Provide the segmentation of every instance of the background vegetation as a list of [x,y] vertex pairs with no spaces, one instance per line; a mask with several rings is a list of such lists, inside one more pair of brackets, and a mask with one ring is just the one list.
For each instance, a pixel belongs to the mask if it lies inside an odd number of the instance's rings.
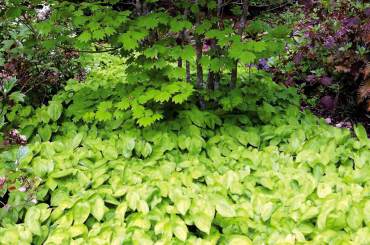
[[[0,80],[0,244],[313,244],[370,244],[370,197],[370,142],[367,136],[370,86],[369,54],[370,20],[369,4],[358,1],[223,1],[219,0],[175,1],[142,0],[130,1],[5,1],[0,6],[1,15]],[[326,119],[317,118],[312,112]]]

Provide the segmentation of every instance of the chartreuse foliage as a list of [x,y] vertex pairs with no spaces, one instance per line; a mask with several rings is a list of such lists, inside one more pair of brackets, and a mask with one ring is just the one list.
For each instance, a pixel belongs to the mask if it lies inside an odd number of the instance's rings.
[[[165,95],[141,98],[140,88],[134,86],[134,93],[120,68],[120,60],[112,59],[111,63],[103,62],[107,57],[97,58],[85,83],[72,82],[47,105],[30,112],[35,116],[28,119],[20,119],[24,109],[14,112],[14,120],[20,120],[21,131],[32,138],[27,146],[0,154],[2,175],[13,171],[33,181],[32,193],[17,191],[10,192],[8,207],[0,210],[0,244],[249,244],[370,244],[370,143],[362,126],[355,127],[356,139],[347,131],[329,126],[308,113],[300,111],[294,91],[285,90],[274,84],[264,74],[254,72],[236,97],[240,97],[236,103],[231,99],[221,103],[231,111],[227,115],[222,111],[203,111],[186,104],[174,115],[149,127],[137,128],[136,123],[142,101],[166,101]],[[185,83],[174,83],[173,87],[162,87],[170,94],[183,94],[184,88],[180,89]],[[139,96],[130,99],[127,95],[135,93]],[[244,96],[249,96],[249,104],[245,105]],[[37,205],[28,201],[35,198]]]

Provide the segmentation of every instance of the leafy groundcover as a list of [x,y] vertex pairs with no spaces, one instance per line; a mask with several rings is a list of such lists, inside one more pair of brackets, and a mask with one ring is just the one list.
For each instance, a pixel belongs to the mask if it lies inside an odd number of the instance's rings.
[[[8,193],[7,205],[0,209],[0,244],[202,244],[370,244],[370,142],[363,127],[357,126],[353,137],[350,131],[331,127],[307,112],[301,112],[296,105],[263,106],[264,111],[259,111],[257,106],[246,113],[226,114],[215,111],[199,111],[196,107],[185,107],[170,120],[162,121],[143,129],[137,126],[130,113],[121,109],[123,105],[114,101],[122,91],[124,76],[118,65],[112,65],[108,68],[93,67],[85,83],[70,82],[48,105],[37,109],[22,107],[17,108],[8,116],[15,121],[19,119],[20,131],[31,139],[28,145],[0,153],[0,176],[17,176],[16,189]],[[268,87],[271,93],[279,94],[282,88],[271,83]],[[268,123],[254,123],[259,117]]]

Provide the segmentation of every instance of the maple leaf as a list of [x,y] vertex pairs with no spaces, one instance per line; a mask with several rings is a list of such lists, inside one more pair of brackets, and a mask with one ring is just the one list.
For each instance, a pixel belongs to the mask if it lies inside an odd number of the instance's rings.
[[256,57],[253,53],[246,51],[244,51],[240,56],[240,60],[242,63],[249,64],[253,63],[255,61]]
[[166,91],[159,91],[155,97],[154,98],[155,101],[158,102],[162,103],[165,102],[169,101],[169,100],[171,96],[171,94]]
[[82,42],[87,43],[89,40],[90,42],[91,36],[90,32],[86,31],[82,32],[84,33],[81,33],[77,39]]
[[126,50],[132,50],[138,47],[138,42],[134,39],[131,37],[129,33],[124,33],[119,37],[119,41],[123,44],[123,48]]
[[99,121],[108,121],[112,120],[112,113],[111,113],[107,111],[102,111],[98,110],[95,115],[95,119]]
[[193,46],[189,45],[185,46],[184,47],[180,55],[183,60],[192,60],[195,56],[195,50]]
[[104,31],[107,36],[110,36],[114,34],[115,32],[116,34],[116,30],[113,28],[109,26],[107,27],[106,28],[105,26]]
[[125,98],[123,99],[115,105],[118,109],[122,110],[126,110],[130,107],[130,103],[129,99]]
[[95,30],[92,34],[93,38],[97,40],[100,40],[104,38],[105,36],[105,32],[101,29],[97,29],[99,30]]

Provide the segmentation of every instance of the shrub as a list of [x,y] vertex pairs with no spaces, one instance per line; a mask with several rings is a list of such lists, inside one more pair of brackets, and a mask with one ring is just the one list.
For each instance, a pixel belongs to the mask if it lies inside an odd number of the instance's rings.
[[[342,118],[349,117],[355,118],[369,110],[367,106],[369,94],[365,74],[369,68],[370,19],[369,4],[352,1],[319,1],[314,4],[308,0],[304,8],[306,12],[305,17],[298,21],[293,34],[294,44],[289,48],[289,52],[282,64],[283,68],[278,72],[276,77],[282,80],[289,86],[297,84],[302,88],[302,92],[308,97],[308,101],[315,99],[313,105],[318,103],[324,111],[336,114]],[[361,97],[356,98],[357,94]]]

